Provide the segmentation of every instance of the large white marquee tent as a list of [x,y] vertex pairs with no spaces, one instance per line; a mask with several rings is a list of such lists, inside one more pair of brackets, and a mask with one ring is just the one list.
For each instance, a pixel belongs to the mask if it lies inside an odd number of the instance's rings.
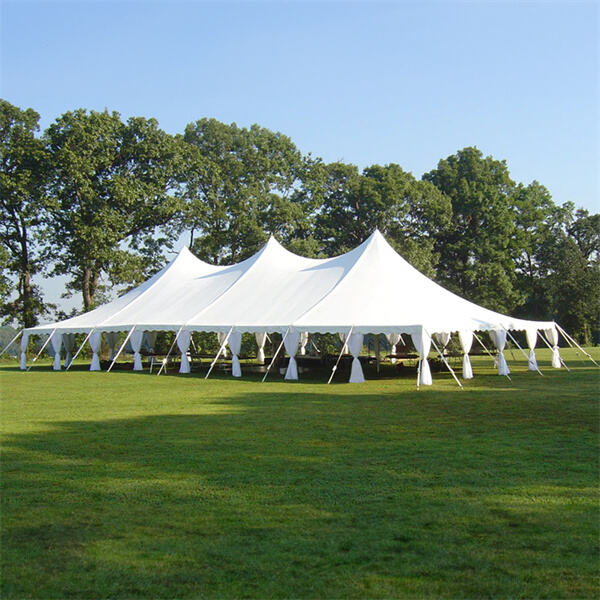
[[214,266],[199,260],[185,247],[174,260],[149,280],[115,300],[77,317],[24,330],[21,340],[21,368],[26,369],[26,351],[30,334],[46,334],[55,354],[54,369],[60,369],[61,350],[65,350],[67,363],[73,351],[73,333],[84,333],[93,354],[91,370],[100,370],[99,353],[103,333],[114,357],[117,332],[126,332],[134,353],[134,369],[141,369],[141,346],[144,332],[175,331],[177,346],[182,358],[180,372],[190,372],[187,356],[191,333],[195,331],[216,332],[231,351],[233,376],[241,375],[238,357],[243,332],[255,333],[260,355],[268,332],[282,333],[285,350],[290,357],[286,379],[298,379],[295,357],[310,333],[337,333],[346,342],[345,346],[354,357],[350,381],[364,381],[359,356],[365,334],[385,334],[393,347],[404,334],[410,335],[419,355],[418,384],[431,385],[431,375],[427,359],[432,344],[438,349],[437,341],[446,344],[451,334],[458,335],[463,352],[463,378],[471,378],[472,372],[468,354],[477,332],[489,331],[497,350],[498,373],[509,375],[503,352],[507,338],[514,330],[526,332],[530,370],[537,370],[534,351],[538,336],[553,350],[553,366],[561,367],[558,345],[559,331],[566,335],[555,323],[519,319],[497,313],[472,303],[448,291],[416,270],[391,247],[378,230],[351,252],[329,259],[310,259],[288,252],[272,236],[262,249],[246,260],[230,266]]

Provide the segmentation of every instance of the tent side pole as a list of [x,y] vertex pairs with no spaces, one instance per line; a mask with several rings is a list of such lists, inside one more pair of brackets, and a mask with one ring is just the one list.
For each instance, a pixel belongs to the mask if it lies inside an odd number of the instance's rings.
[[[516,339],[513,336],[508,329],[504,328],[506,332],[511,339],[519,349],[529,363],[529,358],[528,356],[523,349],[518,343]],[[542,376],[544,375],[536,365],[536,369],[538,373]]]
[[[473,336],[492,359],[495,363],[495,359],[494,357],[483,343],[481,339],[473,332]],[[512,383],[512,380],[508,374],[506,376]]]
[[23,329],[16,334],[5,348],[0,352],[0,356],[5,353],[8,349],[24,331],[24,329]]
[[71,366],[76,358],[83,348],[91,335],[95,330],[95,327],[89,331],[83,342],[75,354],[72,358],[69,364],[65,369],[65,372],[68,371]]
[[290,330],[290,328],[288,328],[282,338],[282,340],[277,349],[267,368],[266,372],[261,381],[261,383],[265,381],[267,376],[279,353]]
[[106,373],[110,372],[115,363],[117,359],[120,355],[124,348],[127,342],[135,329],[135,324],[128,333],[122,344],[110,365]]
[[[342,348],[339,354],[336,362],[333,368],[327,384],[330,384],[340,361],[345,348],[347,347],[347,342],[342,341]],[[349,340],[349,338],[352,332],[354,326],[351,326],[351,327],[346,337],[346,340]]]
[[[551,345],[547,340],[543,332],[544,331],[540,331],[540,336],[541,338],[550,350],[552,351],[553,349]],[[560,361],[561,363],[567,371],[571,371],[570,370],[562,358],[563,357],[560,357]]]
[[163,370],[166,366],[169,357],[177,340],[177,339],[183,328],[183,326],[181,326],[179,330],[178,330],[174,339],[165,358],[162,362],[161,366],[156,376],[160,375]]
[[48,337],[40,350],[37,354],[32,361],[31,365],[27,368],[27,372],[28,371],[32,368],[33,364],[41,354],[48,344],[53,336],[57,329],[55,328]]
[[219,349],[218,353],[217,354],[212,362],[208,371],[205,377],[205,379],[207,379],[212,371],[213,368],[224,349],[231,334],[233,330],[234,326],[232,325],[223,342]]
[[585,355],[597,366],[600,366],[591,356],[591,355],[584,350],[564,329],[557,324],[556,325],[557,328],[566,340],[569,341],[569,340]]
[[433,345],[440,356],[442,360],[451,373],[456,382],[462,390],[463,386],[455,374],[454,370],[452,369],[447,360],[435,342],[432,336],[425,329],[425,331],[430,338]]

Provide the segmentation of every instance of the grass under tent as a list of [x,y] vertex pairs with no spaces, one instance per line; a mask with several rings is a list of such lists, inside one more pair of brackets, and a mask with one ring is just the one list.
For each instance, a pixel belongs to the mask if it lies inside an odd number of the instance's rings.
[[[1,598],[174,598],[505,597],[595,598],[599,595],[598,409],[600,369],[571,349],[560,351],[571,371],[550,369],[550,351],[542,349],[536,352],[544,377],[526,371],[525,358],[507,354],[513,382],[494,373],[489,357],[473,357],[474,377],[461,392],[448,372],[434,373],[434,386],[416,391],[414,373],[371,379],[363,384],[325,383],[328,374],[307,376],[293,384],[274,373],[261,385],[259,373],[236,380],[218,373],[205,381],[202,374],[157,376],[127,371],[89,373],[83,361],[67,373],[52,372],[48,359],[23,374],[14,361],[3,361],[0,371],[2,437]],[[589,352],[600,361],[600,348]]]

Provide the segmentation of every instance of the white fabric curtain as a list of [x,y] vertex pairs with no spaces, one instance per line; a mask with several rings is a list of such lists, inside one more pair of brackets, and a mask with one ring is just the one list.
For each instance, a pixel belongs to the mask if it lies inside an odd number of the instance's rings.
[[498,351],[497,363],[498,373],[500,375],[509,375],[510,371],[503,353],[506,344],[507,334],[505,330],[497,330],[492,332],[493,333],[492,337],[494,341],[496,347]]
[[181,361],[180,366],[179,373],[190,373],[190,364],[188,359],[187,354],[189,348],[191,337],[191,331],[187,330],[181,330],[177,338],[177,346],[180,351],[181,355]]
[[139,371],[143,370],[142,361],[140,351],[143,339],[144,332],[140,330],[134,330],[130,337],[130,341],[132,349],[134,353],[134,362],[133,371]]
[[28,347],[29,333],[23,331],[20,343],[20,370],[26,370],[27,365],[26,364],[27,361],[26,357],[27,345]]
[[436,333],[434,334],[438,343],[442,345],[442,351],[446,347],[450,340],[451,334],[446,332],[441,332],[443,333]]
[[290,358],[284,379],[287,380],[298,380],[298,375],[297,364],[295,358],[295,356],[298,351],[300,336],[300,332],[289,331],[285,337],[284,342],[285,349]]
[[241,349],[242,333],[235,331],[230,334],[228,341],[228,345],[232,355],[232,375],[235,377],[241,377],[242,373],[240,364],[238,356]]
[[469,353],[473,343],[473,331],[463,330],[458,332],[459,339],[463,353],[462,374],[463,379],[469,379],[473,378],[472,366],[470,360]]
[[365,381],[361,364],[358,358],[363,345],[363,335],[359,333],[352,333],[347,341],[347,346],[353,357],[349,382],[353,383],[356,382],[360,383]]
[[534,349],[536,345],[537,337],[537,329],[528,329],[525,331],[526,335],[527,344],[529,349],[528,362],[528,370],[533,371],[538,370],[538,366]]
[[[397,349],[396,346],[401,339],[402,339],[401,334],[397,333],[392,333],[386,335],[388,341],[391,347],[390,353],[395,354]],[[396,358],[391,358],[391,363],[394,364],[398,361]]]
[[[227,332],[218,332],[217,334],[219,346],[220,347],[222,346],[227,336]],[[227,355],[227,344],[223,350],[222,355],[224,357],[228,356]]]
[[419,385],[432,385],[432,378],[430,368],[427,359],[431,346],[431,338],[423,329],[418,333],[411,334],[412,341],[420,357],[419,361],[420,363],[420,374],[418,382]]
[[309,336],[308,332],[302,332],[300,335],[300,342],[299,340],[300,348],[300,355],[305,355],[306,353],[306,347],[308,343]]
[[257,346],[257,361],[260,365],[265,363],[265,357],[264,348],[267,336],[266,332],[259,332],[255,333],[255,337]]
[[68,368],[72,360],[72,355],[74,348],[74,343],[75,341],[73,332],[64,334],[62,339],[63,345],[65,352],[64,367]]
[[53,370],[61,370],[61,359],[60,355],[62,344],[62,333],[55,332],[50,341],[54,352],[53,366]]
[[97,330],[92,332],[88,339],[88,343],[90,348],[92,352],[92,358],[89,371],[99,371],[101,370],[99,358],[99,354],[101,345],[102,332]]
[[561,361],[558,344],[559,338],[557,329],[554,327],[545,330],[546,335],[552,347],[552,368],[561,368]]
[[112,361],[115,357],[116,353],[117,339],[117,332],[108,332],[105,334],[105,338],[109,351],[109,360]]

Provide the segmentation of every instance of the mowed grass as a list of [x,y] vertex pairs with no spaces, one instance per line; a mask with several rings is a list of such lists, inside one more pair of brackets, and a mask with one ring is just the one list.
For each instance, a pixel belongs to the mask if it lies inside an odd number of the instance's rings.
[[525,359],[510,360],[513,382],[494,374],[489,358],[474,358],[475,378],[460,391],[448,373],[434,375],[434,387],[417,391],[413,377],[391,378],[350,385],[310,381],[288,384],[275,375],[262,385],[257,376],[236,380],[221,375],[205,381],[200,375],[159,377],[131,372],[93,373],[82,370],[55,374],[47,364],[24,374],[9,364],[0,370],[2,405],[2,481],[1,598],[239,598],[443,597],[448,598],[595,598],[599,596],[598,409],[600,369],[571,350],[561,352],[572,371],[550,369],[548,352],[538,351],[543,377],[526,371]]

